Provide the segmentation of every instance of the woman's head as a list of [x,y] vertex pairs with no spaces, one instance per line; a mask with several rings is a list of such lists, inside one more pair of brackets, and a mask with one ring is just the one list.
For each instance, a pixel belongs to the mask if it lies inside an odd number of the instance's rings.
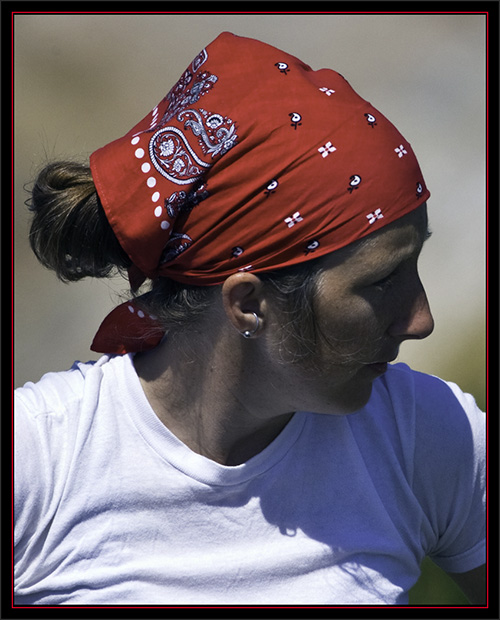
[[[257,273],[289,312],[312,316],[307,303],[325,257],[371,234],[419,207],[429,195],[411,147],[384,116],[356,94],[343,77],[331,70],[314,71],[293,56],[257,41],[224,33],[199,54],[167,96],[125,136],[91,155],[91,173],[98,193],[93,192],[88,170],[85,181],[71,186],[82,198],[72,204],[82,215],[78,221],[87,221],[88,211],[93,209],[102,231],[95,240],[110,236],[110,264],[127,270],[134,290],[149,276],[153,291],[147,298],[118,308],[104,323],[93,348],[108,352],[125,352],[155,345],[166,327],[195,320],[213,296],[212,287],[220,286],[232,273]],[[81,254],[69,248],[77,238],[71,235],[61,244],[50,236],[51,246],[65,249],[65,257],[56,264],[61,275],[106,275],[102,252],[107,243],[98,243],[94,263],[82,225]],[[76,219],[65,217],[70,230],[77,230]],[[43,237],[32,234],[39,254]],[[155,317],[162,319],[162,327],[157,329]]]

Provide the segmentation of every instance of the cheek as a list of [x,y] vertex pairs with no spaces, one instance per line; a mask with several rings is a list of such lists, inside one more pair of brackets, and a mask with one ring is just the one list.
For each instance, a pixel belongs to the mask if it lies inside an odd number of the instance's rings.
[[384,311],[360,296],[353,295],[343,299],[339,299],[329,304],[328,308],[322,308],[321,316],[318,320],[319,329],[318,340],[318,357],[324,365],[342,367],[346,371],[356,372],[361,365],[373,362],[378,356],[384,345],[383,341],[387,328],[387,310]]
[[355,345],[365,340],[370,340],[378,336],[382,328],[380,317],[384,315],[365,299],[353,295],[348,298],[336,300],[325,307],[321,308],[317,316],[322,334],[344,346]]

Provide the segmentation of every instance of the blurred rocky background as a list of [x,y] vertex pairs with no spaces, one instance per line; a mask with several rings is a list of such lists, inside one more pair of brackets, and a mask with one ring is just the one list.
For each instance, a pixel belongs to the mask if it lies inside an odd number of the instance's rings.
[[[42,164],[55,158],[76,158],[85,162],[92,151],[125,133],[160,101],[201,49],[223,31],[256,38],[294,54],[316,69],[329,66],[343,74],[357,91],[389,118],[412,144],[432,194],[429,204],[431,236],[419,262],[436,323],[434,334],[423,342],[404,343],[399,359],[415,368],[457,382],[485,407],[485,15],[230,15],[24,15],[14,17],[15,117],[15,386],[39,379],[44,372],[69,368],[74,360],[97,359],[88,347],[101,320],[117,303],[126,283],[119,278],[108,281],[93,280],[67,285],[37,264],[27,244],[28,219],[25,188]],[[445,592],[430,568],[424,575],[424,588],[413,595],[418,599],[457,596],[453,589]]]

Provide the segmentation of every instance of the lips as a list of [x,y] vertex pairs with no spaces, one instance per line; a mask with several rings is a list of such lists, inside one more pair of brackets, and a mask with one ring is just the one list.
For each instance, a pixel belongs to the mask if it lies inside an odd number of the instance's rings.
[[370,364],[367,364],[367,367],[379,374],[384,374],[387,370],[388,364],[392,362],[397,358],[398,354],[397,352],[396,354],[386,361],[375,362]]

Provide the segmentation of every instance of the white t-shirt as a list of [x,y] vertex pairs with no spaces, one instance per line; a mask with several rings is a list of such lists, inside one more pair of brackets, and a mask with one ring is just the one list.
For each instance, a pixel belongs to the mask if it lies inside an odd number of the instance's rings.
[[70,371],[46,374],[37,384],[29,383],[16,391],[15,592],[17,605],[184,605],[313,605],[408,604],[407,592],[418,578],[420,561],[428,554],[445,570],[463,573],[484,563],[485,419],[471,398],[452,385],[397,363],[375,382],[370,403],[356,414],[340,416],[298,412],[271,445],[243,465],[223,466],[191,451],[160,422],[148,403],[135,372],[131,355],[101,358],[97,363],[76,363]]

